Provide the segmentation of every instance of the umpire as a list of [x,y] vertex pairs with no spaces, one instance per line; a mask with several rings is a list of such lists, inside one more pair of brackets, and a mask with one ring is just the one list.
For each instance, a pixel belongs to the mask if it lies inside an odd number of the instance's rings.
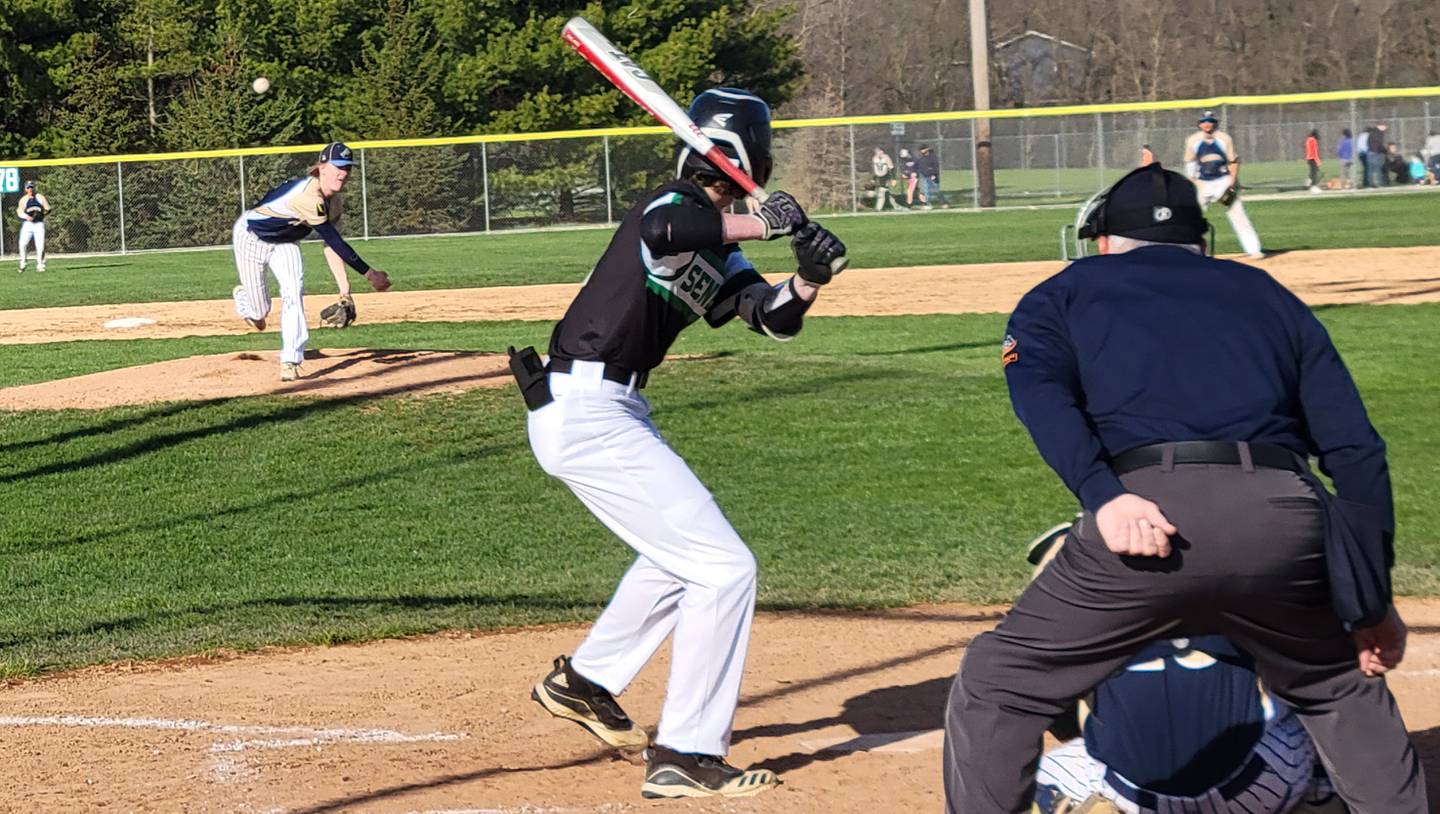
[[[1205,223],[1192,182],[1153,163],[1122,178],[1092,212],[1080,236],[1097,239],[1100,256],[1079,260],[1026,294],[1011,317],[1001,356],[1015,411],[1046,461],[1078,497],[1085,511],[1058,557],[1023,593],[1002,623],[970,644],[948,701],[944,769],[948,813],[1029,812],[1042,736],[1052,721],[1151,640],[1220,632],[1253,654],[1268,689],[1294,707],[1317,746],[1338,791],[1356,814],[1421,814],[1428,810],[1421,766],[1382,673],[1400,663],[1406,632],[1390,600],[1393,510],[1384,443],[1370,423],[1358,391],[1322,325],[1299,299],[1259,269],[1204,256]],[[1307,456],[1315,455],[1339,494],[1329,493],[1308,469]]]

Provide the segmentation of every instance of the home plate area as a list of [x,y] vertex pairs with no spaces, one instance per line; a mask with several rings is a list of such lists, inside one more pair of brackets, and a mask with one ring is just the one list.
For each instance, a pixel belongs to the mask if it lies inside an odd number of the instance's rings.
[[[730,760],[775,770],[785,784],[756,798],[649,802],[639,796],[643,767],[625,762],[571,723],[552,718],[529,699],[530,687],[583,638],[584,626],[557,626],[487,634],[459,632],[357,645],[285,649],[93,668],[41,679],[12,682],[0,689],[0,736],[8,746],[0,770],[0,809],[29,812],[122,811],[318,814],[322,812],[550,814],[647,811],[777,812],[781,814],[942,810],[940,727],[949,686],[969,639],[997,623],[1002,609],[948,605],[874,612],[758,614]],[[1413,630],[1406,667],[1390,679],[1425,760],[1440,765],[1440,703],[1435,692],[1440,673],[1440,603],[1408,600],[1400,605]],[[663,651],[620,700],[633,717],[653,731],[669,670]]]

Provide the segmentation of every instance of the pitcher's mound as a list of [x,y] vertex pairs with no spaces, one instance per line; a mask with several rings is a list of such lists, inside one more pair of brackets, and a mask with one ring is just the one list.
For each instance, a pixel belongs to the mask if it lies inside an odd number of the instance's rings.
[[507,358],[501,354],[448,351],[359,349],[328,349],[308,352],[302,368],[304,379],[281,383],[279,359],[275,352],[244,352],[197,356],[0,390],[0,410],[92,409],[170,401],[200,401],[259,395],[280,395],[325,398],[377,397],[465,391],[479,387],[502,386],[510,382]]

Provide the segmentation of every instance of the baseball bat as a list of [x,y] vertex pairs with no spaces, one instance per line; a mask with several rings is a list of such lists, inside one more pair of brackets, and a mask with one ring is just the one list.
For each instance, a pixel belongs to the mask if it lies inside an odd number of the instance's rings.
[[[577,16],[569,20],[562,30],[563,39],[612,83],[659,122],[666,126],[689,146],[704,156],[751,197],[763,205],[769,194],[737,165],[693,122],[685,111],[640,67],[585,19]],[[831,263],[832,273],[840,273],[848,264],[848,258],[841,256]]]

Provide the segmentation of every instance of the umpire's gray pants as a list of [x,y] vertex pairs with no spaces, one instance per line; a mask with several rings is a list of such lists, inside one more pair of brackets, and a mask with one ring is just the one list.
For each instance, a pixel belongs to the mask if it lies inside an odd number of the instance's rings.
[[1030,810],[1044,731],[1070,704],[1106,678],[1149,641],[1183,632],[1225,634],[1252,654],[1269,689],[1292,706],[1311,735],[1338,790],[1355,814],[1424,814],[1428,811],[1423,773],[1394,700],[1383,678],[1367,678],[1358,670],[1353,642],[1329,607],[1323,544],[1323,510],[1311,489],[1296,474],[1281,470],[1207,464],[1140,469],[1121,478],[1128,490],[1156,502],[1181,532],[1168,559],[1118,557],[1105,548],[1090,514],[1083,516],[1057,557],[1024,592],[996,630],[977,637],[968,648],[948,700],[944,762],[947,811],[951,814],[1021,814]]

